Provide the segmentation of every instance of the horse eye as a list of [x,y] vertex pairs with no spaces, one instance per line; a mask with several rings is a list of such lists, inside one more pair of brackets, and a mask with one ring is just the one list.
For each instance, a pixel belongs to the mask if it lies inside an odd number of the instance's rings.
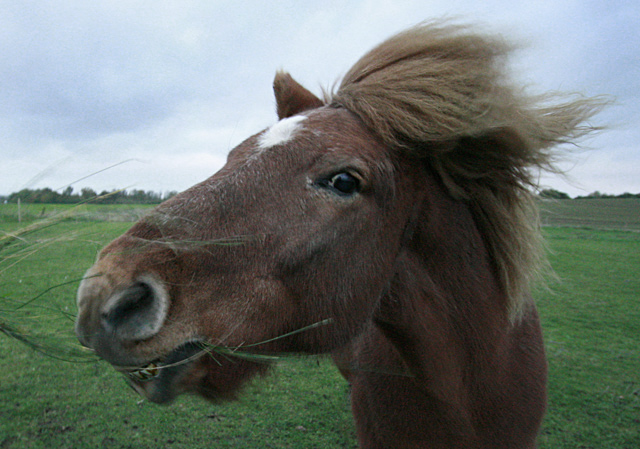
[[360,188],[360,183],[358,179],[352,175],[346,172],[343,172],[336,174],[329,179],[325,180],[319,183],[322,187],[326,187],[331,189],[342,195],[352,195],[358,192]]

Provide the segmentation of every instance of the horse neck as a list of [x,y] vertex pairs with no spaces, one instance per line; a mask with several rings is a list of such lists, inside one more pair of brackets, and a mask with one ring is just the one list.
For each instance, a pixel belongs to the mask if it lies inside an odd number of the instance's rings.
[[362,447],[426,447],[433,448],[466,447],[472,448],[535,447],[535,438],[544,412],[546,368],[538,319],[534,307],[515,327],[509,322],[506,296],[500,286],[498,275],[469,208],[445,195],[443,190],[430,189],[424,200],[417,202],[415,217],[407,228],[404,245],[397,259],[394,276],[381,300],[368,329],[334,358],[352,384],[352,405]]
[[490,360],[498,351],[508,329],[507,302],[487,250],[469,209],[464,203],[452,199],[441,190],[437,196],[431,195],[418,208],[416,220],[396,264],[396,274],[374,317],[374,322],[401,357],[403,365],[435,395],[450,403],[455,402],[464,407],[469,386],[462,384],[470,377],[465,373],[481,371],[482,366],[493,365]]

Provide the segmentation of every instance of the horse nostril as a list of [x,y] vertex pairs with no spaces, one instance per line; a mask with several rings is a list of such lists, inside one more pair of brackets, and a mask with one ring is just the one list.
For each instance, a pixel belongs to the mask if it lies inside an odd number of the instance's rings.
[[145,309],[153,306],[153,293],[150,287],[146,283],[139,282],[122,293],[111,309],[103,314],[103,319],[112,326],[116,327],[140,314],[144,314]]
[[156,281],[138,281],[130,287],[111,298],[104,307],[101,317],[104,328],[114,333],[116,337],[122,340],[140,340],[148,338],[156,334],[162,326],[167,310],[168,299],[165,290]]

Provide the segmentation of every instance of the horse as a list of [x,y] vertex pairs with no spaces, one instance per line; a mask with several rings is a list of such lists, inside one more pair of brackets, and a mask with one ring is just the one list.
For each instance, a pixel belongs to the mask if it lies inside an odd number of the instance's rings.
[[[602,106],[598,100],[579,96],[530,96],[508,78],[505,62],[513,47],[503,38],[468,26],[434,22],[419,24],[384,41],[361,58],[331,90],[318,97],[283,71],[276,72],[274,86],[278,122],[231,149],[224,167],[204,181],[164,202],[102,250],[78,288],[76,331],[79,341],[124,374],[133,388],[154,403],[168,403],[183,392],[214,401],[234,398],[246,382],[270,368],[260,357],[285,353],[330,355],[350,384],[351,402],[359,445],[363,448],[534,448],[546,405],[547,368],[540,321],[530,290],[546,266],[535,199],[536,175],[542,170],[554,170],[559,144],[572,142],[597,128],[586,123]],[[226,350],[225,357],[215,357],[216,350]]]

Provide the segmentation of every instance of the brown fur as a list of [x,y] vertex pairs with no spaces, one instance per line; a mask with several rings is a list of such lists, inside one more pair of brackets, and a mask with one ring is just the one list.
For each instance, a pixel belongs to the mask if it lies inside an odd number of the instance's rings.
[[504,288],[510,298],[512,318],[518,318],[526,307],[526,295],[542,261],[537,211],[531,189],[535,184],[536,169],[555,171],[553,147],[560,143],[574,141],[595,128],[583,124],[603,106],[603,101],[581,98],[553,105],[554,96],[527,97],[505,79],[504,61],[511,48],[502,38],[471,33],[467,27],[423,24],[392,37],[362,57],[344,77],[337,92],[326,100],[342,105],[357,115],[390,146],[401,148],[428,160],[454,197],[468,201],[489,245]]
[[279,119],[283,119],[307,110],[317,108],[323,106],[323,102],[309,91],[294,80],[287,72],[277,72],[273,84],[273,88],[276,99],[277,113]]
[[[363,57],[344,78],[338,90],[324,103],[283,72],[273,81],[279,118],[302,116],[276,125],[284,137],[262,146],[260,134],[249,138],[230,153],[225,167],[205,181],[168,200],[103,250],[78,291],[78,339],[131,378],[131,386],[151,400],[164,403],[188,391],[212,400],[233,398],[243,383],[266,370],[266,365],[239,356],[295,352],[331,354],[352,387],[352,405],[360,448],[443,448],[498,449],[533,448],[546,405],[546,363],[539,319],[528,289],[540,260],[538,220],[531,190],[533,169],[552,169],[553,145],[579,137],[593,128],[580,125],[602,105],[584,98],[550,107],[523,95],[504,80],[502,62],[509,48],[501,39],[477,35],[462,27],[422,25],[392,38]],[[146,383],[132,375],[154,362],[162,374]],[[358,188],[341,190],[335,179]]]

